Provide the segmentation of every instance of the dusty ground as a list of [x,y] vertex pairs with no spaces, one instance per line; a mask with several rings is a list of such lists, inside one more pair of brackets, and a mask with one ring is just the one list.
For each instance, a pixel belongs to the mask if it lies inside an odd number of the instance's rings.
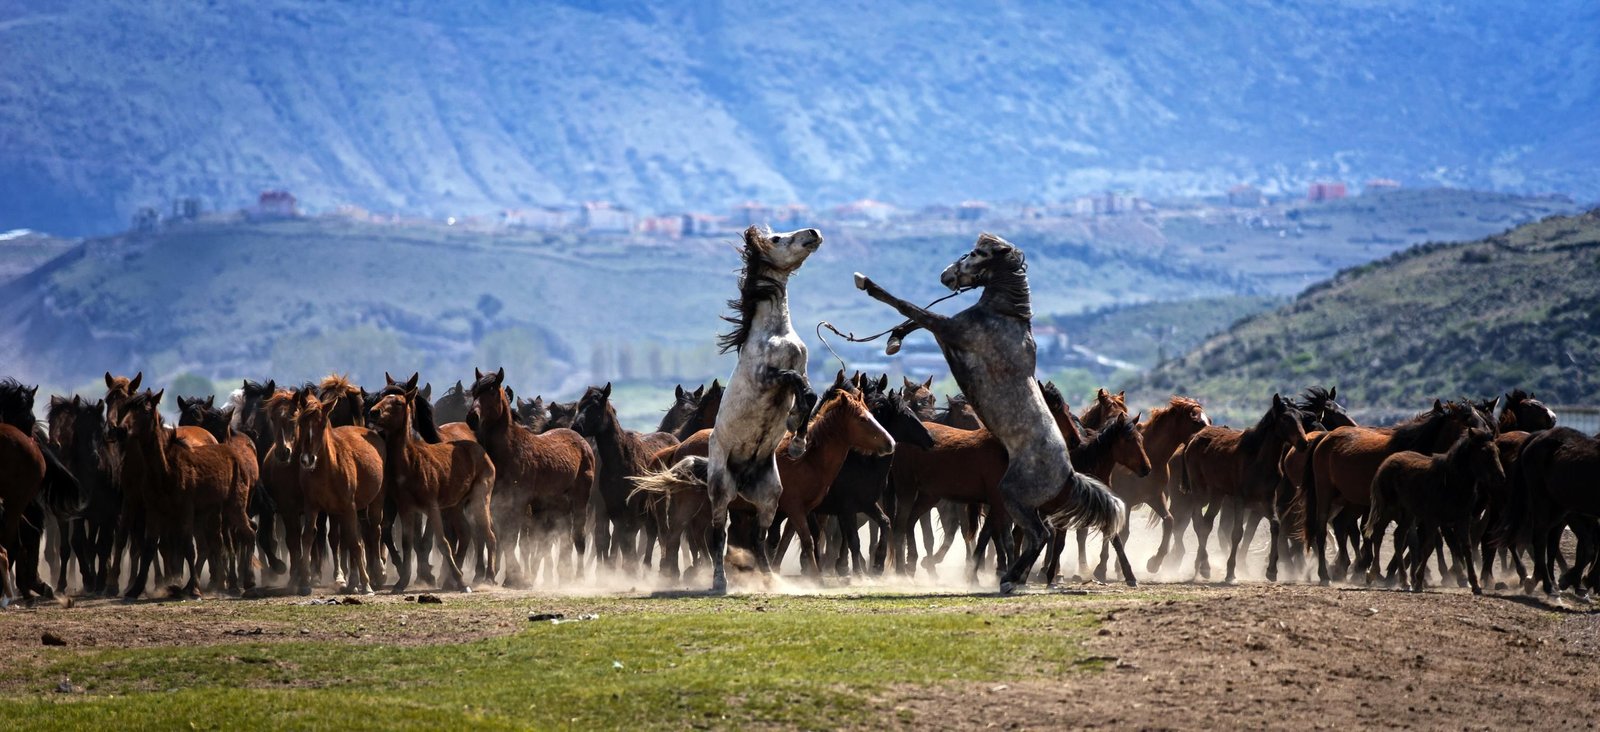
[[[1104,663],[1104,671],[1075,673],[1053,680],[895,688],[876,699],[883,717],[906,727],[1016,728],[1067,727],[1163,728],[1259,727],[1592,728],[1600,711],[1600,613],[1583,606],[1558,607],[1504,593],[1478,598],[1457,590],[1412,594],[1393,591],[1252,583],[1238,586],[1159,584],[1134,589],[1089,584],[1073,591],[1102,621],[1086,648]],[[442,594],[443,606],[387,596],[360,599],[360,606],[329,607],[325,616],[298,608],[305,598],[123,604],[98,600],[0,613],[0,645],[13,663],[26,664],[45,658],[40,636],[47,631],[80,648],[315,640],[389,644],[446,643],[516,632],[525,627],[530,610],[577,614],[596,605],[591,599],[493,591],[469,596]],[[611,615],[672,607],[670,599],[606,599]],[[862,587],[839,590],[843,606]],[[995,613],[1014,609],[998,603]]]
[[1513,596],[1475,597],[1460,591],[1414,594],[1391,591],[1254,584],[1234,587],[1183,586],[1195,595],[1181,599],[1116,601],[1117,590],[1109,591],[1101,629],[1088,646],[1108,662],[1105,673],[1073,675],[1061,683],[988,684],[955,689],[904,689],[883,703],[908,727],[926,724],[974,728],[1106,727],[1123,728],[1369,728],[1374,726],[1424,728],[1593,728],[1600,720],[1600,616],[1585,607],[1559,608]]

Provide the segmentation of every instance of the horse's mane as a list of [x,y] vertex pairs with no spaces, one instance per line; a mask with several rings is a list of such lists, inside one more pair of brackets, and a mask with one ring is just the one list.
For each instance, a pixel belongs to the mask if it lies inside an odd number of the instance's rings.
[[1306,389],[1294,406],[1303,411],[1319,412],[1326,408],[1329,403],[1334,402],[1333,396],[1328,389],[1320,386],[1313,386]]
[[[1275,432],[1272,423],[1278,406],[1274,405],[1268,409],[1253,427],[1244,431],[1241,436],[1239,444],[1241,450],[1251,453],[1258,451],[1267,438]],[[1284,399],[1279,402],[1283,409],[1295,412],[1296,421],[1303,423],[1303,416],[1291,400]]]
[[1032,317],[1030,289],[1026,274],[1027,268],[1024,252],[993,234],[985,232],[980,235],[978,241],[980,245],[986,242],[997,245],[1005,245],[1010,250],[1003,259],[998,259],[989,265],[991,273],[979,302],[986,301],[991,308],[1003,314],[1030,321]]
[[734,325],[735,330],[718,336],[719,352],[740,351],[752,328],[756,309],[761,302],[777,299],[783,295],[783,284],[769,276],[768,271],[774,266],[769,258],[770,246],[766,239],[766,232],[753,224],[743,232],[744,244],[741,250],[743,265],[739,280],[739,297],[727,301],[727,306],[738,313],[737,317],[723,315],[723,320]]
[[318,398],[324,401],[329,401],[353,394],[358,394],[361,390],[350,382],[346,375],[338,374],[330,374],[321,381],[317,389]]
[[1153,424],[1157,422],[1160,417],[1174,410],[1190,411],[1199,414],[1204,414],[1203,406],[1196,400],[1192,398],[1175,395],[1169,398],[1169,403],[1165,406],[1152,409],[1149,414],[1148,423]]
[[76,416],[79,405],[83,403],[79,397],[75,396],[70,399],[62,397],[52,397],[47,408],[46,419],[48,423],[54,423],[58,417],[66,415]]
[[1393,449],[1418,451],[1426,454],[1432,452],[1430,447],[1447,421],[1464,416],[1476,417],[1475,407],[1466,403],[1444,402],[1438,410],[1431,409],[1420,413],[1406,422],[1396,426],[1391,436],[1390,444]]
[[8,377],[0,381],[0,414],[4,414],[9,419],[17,419],[22,423],[12,422],[13,426],[31,434],[32,425],[37,421],[32,412],[30,402],[32,398],[31,390],[13,378]]
[[1520,388],[1514,388],[1508,396],[1508,402],[1512,404],[1533,400],[1535,400],[1535,395]]

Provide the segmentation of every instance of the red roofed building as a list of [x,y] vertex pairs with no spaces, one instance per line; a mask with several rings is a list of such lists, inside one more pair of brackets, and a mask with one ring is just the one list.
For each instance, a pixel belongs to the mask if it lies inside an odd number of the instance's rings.
[[1308,190],[1307,200],[1314,202],[1337,200],[1346,198],[1347,194],[1346,185],[1342,182],[1317,182],[1311,184]]

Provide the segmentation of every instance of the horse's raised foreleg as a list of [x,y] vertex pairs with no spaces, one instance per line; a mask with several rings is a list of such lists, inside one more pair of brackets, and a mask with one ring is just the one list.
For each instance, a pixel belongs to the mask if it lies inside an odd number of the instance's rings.
[[909,320],[897,326],[891,332],[885,353],[892,355],[898,351],[901,340],[910,333],[920,328],[925,328],[937,334],[941,333],[948,318],[893,296],[866,276],[858,272],[854,275],[856,287],[865,292],[874,299],[889,305]]
[[819,398],[812,389],[804,373],[798,370],[769,367],[767,373],[768,379],[783,389],[789,390],[793,396],[793,405],[790,416],[789,426],[793,434],[787,450],[788,456],[796,460],[803,456],[807,446],[809,424]]

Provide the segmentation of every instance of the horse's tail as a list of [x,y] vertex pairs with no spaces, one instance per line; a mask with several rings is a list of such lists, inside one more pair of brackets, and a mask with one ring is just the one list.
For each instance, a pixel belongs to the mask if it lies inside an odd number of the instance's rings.
[[1390,490],[1386,482],[1379,482],[1384,478],[1381,466],[1372,486],[1370,503],[1362,529],[1362,535],[1367,542],[1372,540],[1377,530],[1378,519],[1386,514],[1391,497],[1389,496]]
[[1328,432],[1308,440],[1306,447],[1306,458],[1302,473],[1301,489],[1299,499],[1303,504],[1303,509],[1297,513],[1301,520],[1292,527],[1292,538],[1302,542],[1308,552],[1317,551],[1318,547],[1313,539],[1314,533],[1319,533],[1325,530],[1323,523],[1327,520],[1319,512],[1315,473],[1316,450]]
[[662,501],[676,494],[693,491],[705,491],[707,487],[707,458],[699,456],[686,457],[670,468],[648,472],[643,475],[628,478],[636,487],[629,493],[629,500],[639,497],[652,509]]
[[1113,537],[1120,533],[1123,527],[1125,506],[1122,500],[1113,494],[1105,484],[1083,472],[1075,472],[1067,479],[1065,488],[1068,493],[1064,508],[1050,517],[1051,523],[1062,529],[1094,528],[1104,536]]

